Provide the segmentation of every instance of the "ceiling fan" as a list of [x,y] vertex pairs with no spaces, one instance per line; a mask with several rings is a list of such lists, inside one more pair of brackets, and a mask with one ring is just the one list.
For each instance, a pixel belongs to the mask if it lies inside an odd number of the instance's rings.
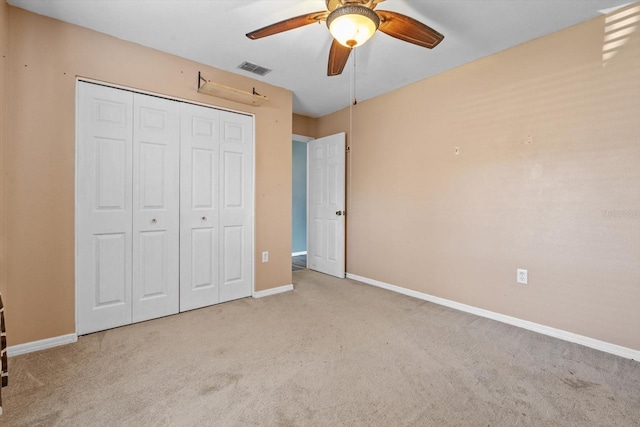
[[386,0],[326,0],[327,10],[310,13],[275,23],[246,34],[248,38],[254,40],[322,21],[326,21],[330,32],[334,38],[329,53],[327,76],[335,76],[341,74],[350,55],[352,49],[365,43],[378,30],[398,39],[430,49],[439,44],[445,38],[442,34],[422,23],[412,18],[396,12],[379,10],[375,11],[376,6]]

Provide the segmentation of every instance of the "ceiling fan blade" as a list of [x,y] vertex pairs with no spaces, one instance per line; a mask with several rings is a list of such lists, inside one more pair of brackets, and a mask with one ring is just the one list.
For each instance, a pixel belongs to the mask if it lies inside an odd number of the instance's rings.
[[381,22],[378,29],[383,32],[395,38],[427,48],[432,48],[439,44],[445,36],[426,25],[412,18],[396,12],[378,10],[375,12],[379,15]]
[[344,46],[338,42],[334,39],[331,46],[329,55],[327,75],[332,76],[340,75],[344,68],[350,55],[352,49]]
[[246,34],[247,37],[253,40],[276,34],[318,22],[326,20],[329,13],[328,11],[319,11],[295,17],[282,21],[273,24],[251,32]]

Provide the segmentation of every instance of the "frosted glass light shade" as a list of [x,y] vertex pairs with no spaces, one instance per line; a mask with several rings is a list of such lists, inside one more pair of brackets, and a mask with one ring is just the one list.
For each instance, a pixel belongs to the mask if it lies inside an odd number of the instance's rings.
[[374,11],[366,7],[357,5],[347,5],[334,10],[327,18],[327,25],[332,36],[341,44],[346,47],[352,48],[363,44],[372,37],[379,25],[379,17]]

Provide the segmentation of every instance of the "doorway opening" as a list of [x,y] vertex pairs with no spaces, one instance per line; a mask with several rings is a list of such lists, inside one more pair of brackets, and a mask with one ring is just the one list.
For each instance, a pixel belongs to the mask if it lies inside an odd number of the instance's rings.
[[307,181],[308,155],[307,153],[308,143],[312,138],[299,135],[293,135],[292,142],[292,251],[292,271],[297,271],[307,269]]

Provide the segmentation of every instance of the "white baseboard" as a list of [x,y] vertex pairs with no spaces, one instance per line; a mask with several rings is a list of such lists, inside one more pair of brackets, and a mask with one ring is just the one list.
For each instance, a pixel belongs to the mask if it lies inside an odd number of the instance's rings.
[[71,334],[45,339],[31,342],[7,347],[7,356],[11,357],[33,352],[47,349],[62,345],[73,343],[77,342],[77,335],[75,334]]
[[293,284],[288,284],[290,285],[286,285],[261,291],[254,291],[252,295],[254,299],[255,298],[260,298],[294,290]]
[[[77,342],[77,333],[45,339],[17,345],[7,347],[7,356],[11,357],[51,348],[58,346]],[[253,298],[260,298],[293,290],[294,288],[292,284],[291,284],[252,293]]]
[[292,255],[294,257],[296,256],[307,255],[307,251],[303,251],[301,252],[293,252]]
[[371,285],[430,302],[504,323],[563,340],[574,343],[633,360],[640,361],[640,350],[636,350],[573,333],[498,313],[427,294],[368,278],[349,273],[346,274],[347,278]]

